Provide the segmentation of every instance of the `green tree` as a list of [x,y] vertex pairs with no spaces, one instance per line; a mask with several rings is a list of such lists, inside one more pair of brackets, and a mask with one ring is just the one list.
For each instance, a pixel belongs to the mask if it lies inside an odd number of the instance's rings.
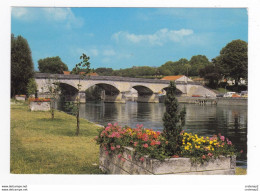
[[182,143],[182,138],[181,134],[182,128],[185,124],[185,119],[186,111],[185,106],[179,113],[179,107],[178,102],[175,96],[176,92],[176,88],[175,83],[171,81],[169,86],[167,89],[166,97],[165,101],[166,111],[164,114],[163,119],[164,130],[163,131],[165,137],[168,141],[168,145],[167,145],[166,149],[169,155],[179,155],[180,153],[180,147]]
[[66,64],[62,62],[61,58],[58,56],[54,57],[49,57],[42,59],[38,60],[38,67],[40,72],[43,73],[62,74],[63,74],[63,71],[68,71],[68,68]]
[[236,87],[238,87],[238,83],[240,80],[240,78],[244,78],[247,79],[248,73],[248,43],[242,40],[234,40],[229,43],[223,48],[222,49],[219,56],[215,58],[216,64],[220,69],[224,77],[229,77],[234,79]]
[[189,62],[189,63],[191,66],[191,68],[189,70],[189,76],[198,76],[199,74],[199,70],[204,68],[206,66],[210,64],[210,62],[206,56],[202,55],[195,55],[197,56],[192,56],[192,57]]
[[11,96],[13,97],[17,94],[26,94],[27,92],[27,85],[29,81],[29,79],[33,78],[34,74],[34,68],[32,59],[31,52],[29,45],[26,39],[19,35],[19,36],[15,37],[13,33],[11,36]]
[[205,78],[204,79],[208,80],[207,86],[214,89],[217,88],[219,80],[220,80],[222,76],[221,75],[218,67],[217,67],[212,64],[205,66],[204,68],[199,71],[200,78],[201,77]]
[[112,76],[113,74],[113,69],[111,68],[99,68],[95,69],[95,72],[101,76]]
[[33,94],[34,96],[37,92],[37,86],[36,82],[34,78],[30,78],[28,83],[27,86],[27,96],[32,97]]
[[52,121],[54,119],[55,111],[55,104],[57,100],[61,90],[60,86],[60,82],[58,81],[56,75],[54,79],[52,79],[49,77],[47,85],[48,90],[50,94],[51,101],[50,105],[51,103],[50,114],[51,112],[51,117]]
[[[76,64],[75,69],[75,73],[78,74],[79,74],[79,72],[83,70],[85,71],[84,73],[79,75],[79,83],[77,84],[78,88],[78,93],[80,93],[81,89],[81,84],[80,84],[82,79],[84,79],[87,74],[91,72],[89,59],[91,58],[87,56],[87,55],[83,53],[80,57],[81,61],[80,63]],[[79,94],[78,95],[76,99],[76,109],[74,109],[76,118],[77,125],[76,134],[78,137],[80,130],[80,123],[79,114],[80,101]]]

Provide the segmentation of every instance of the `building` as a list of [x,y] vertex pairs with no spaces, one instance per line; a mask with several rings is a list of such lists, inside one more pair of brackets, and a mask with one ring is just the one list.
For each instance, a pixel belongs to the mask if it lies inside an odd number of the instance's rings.
[[166,80],[175,81],[178,82],[176,81],[181,82],[190,82],[194,81],[192,80],[186,76],[184,75],[179,75],[175,76],[166,76],[161,79],[162,80]]

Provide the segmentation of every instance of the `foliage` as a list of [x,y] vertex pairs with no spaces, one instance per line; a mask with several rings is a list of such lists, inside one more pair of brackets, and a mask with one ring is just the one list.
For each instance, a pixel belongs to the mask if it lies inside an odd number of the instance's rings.
[[61,58],[58,56],[54,57],[49,57],[42,59],[38,60],[38,67],[40,72],[45,73],[59,74],[63,74],[63,71],[68,71],[68,68],[66,64],[62,62]]
[[199,138],[197,134],[187,133],[182,133],[183,136],[181,150],[181,155],[187,157],[192,158],[190,159],[194,162],[198,162],[202,163],[211,159],[212,158],[216,158],[220,156],[229,156],[238,155],[234,146],[231,141],[220,134],[219,135],[215,135],[211,137],[200,137]]
[[95,69],[95,71],[98,75],[103,76],[112,76],[113,74],[113,69],[112,68],[108,68],[102,67],[103,68],[99,68]]
[[51,102],[51,107],[50,109],[52,121],[54,119],[55,109],[55,104],[57,100],[61,90],[60,85],[60,84],[57,79],[56,77],[54,80],[51,80],[49,77],[47,87],[50,94]]
[[197,56],[192,56],[189,62],[190,66],[191,66],[189,70],[189,76],[198,76],[199,74],[200,69],[204,68],[204,67],[209,65],[210,63],[208,59],[205,55],[195,55]]
[[224,77],[230,77],[234,79],[237,87],[239,80],[240,82],[240,78],[246,78],[247,80],[248,70],[248,46],[247,42],[240,40],[234,40],[229,43],[220,51],[220,55],[217,57],[215,59],[216,64],[220,69]]
[[185,106],[179,114],[178,112],[179,108],[178,102],[175,96],[176,92],[176,88],[175,84],[172,80],[167,90],[165,101],[166,111],[164,114],[163,119],[164,130],[163,131],[165,137],[169,142],[169,143],[166,148],[168,153],[168,155],[178,155],[180,152],[180,147],[182,139],[181,132],[183,127],[185,123],[185,119],[186,111]]
[[183,58],[179,59],[181,60],[175,62],[171,61],[169,61],[164,64],[158,68],[159,74],[162,75],[168,76],[171,75],[187,75],[188,77],[188,71],[190,67],[189,61],[187,59]]
[[105,129],[101,130],[98,137],[96,137],[97,143],[101,145],[101,146],[105,151],[107,155],[113,153],[117,154],[119,158],[121,157],[125,146],[129,146],[134,148],[136,157],[142,161],[144,155],[148,155],[149,157],[154,158],[161,160],[165,159],[166,155],[165,154],[165,147],[167,144],[167,142],[160,132],[156,132],[150,129],[146,129],[142,128],[142,125],[137,125],[137,128],[134,129],[126,126],[124,127],[118,126],[118,123],[113,124],[109,123]]
[[[74,71],[76,74],[80,74],[79,76],[79,83],[77,84],[78,94],[81,90],[81,86],[80,82],[86,75],[87,74],[91,71],[90,67],[90,63],[89,61],[90,57],[83,53],[80,57],[80,58],[82,61],[75,66]],[[75,108],[76,106],[76,116],[77,126],[76,133],[77,137],[79,135],[80,127],[79,110],[80,102],[79,93],[76,99],[76,103]],[[82,74],[79,73],[81,72],[79,71],[84,70],[86,71]]]
[[199,73],[200,77],[202,77],[206,80],[208,80],[208,82],[207,86],[214,89],[217,88],[219,80],[220,80],[222,76],[221,75],[218,67],[217,67],[212,64],[206,66],[202,69],[200,69]]
[[27,86],[27,94],[30,98],[33,94],[34,96],[37,92],[37,86],[36,82],[34,78],[30,78],[28,83]]
[[11,36],[11,96],[13,97],[17,94],[26,94],[27,92],[27,85],[29,81],[29,79],[33,78],[34,72],[34,68],[32,59],[31,52],[29,45],[26,39],[19,35],[19,36],[15,37],[13,33]]

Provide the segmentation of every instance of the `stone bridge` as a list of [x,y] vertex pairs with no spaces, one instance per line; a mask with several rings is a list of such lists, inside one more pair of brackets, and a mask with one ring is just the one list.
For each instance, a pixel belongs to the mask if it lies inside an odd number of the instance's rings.
[[[80,91],[78,91],[79,77],[78,75],[49,74],[43,73],[36,73],[35,78],[37,85],[37,89],[40,95],[48,93],[48,84],[55,83],[55,80],[59,82],[61,87],[68,90],[72,95],[72,96],[75,101],[76,96],[80,96],[80,102],[84,103],[86,99],[85,96],[85,91],[89,88],[94,86],[98,86],[105,90],[105,102],[114,102],[125,103],[126,99],[126,95],[133,88],[138,91],[138,95],[137,102],[151,102],[158,103],[159,101],[160,94],[164,89],[166,92],[170,81],[164,80],[153,79],[133,78],[113,76],[86,76],[80,80]],[[214,98],[216,95],[214,92],[206,88],[199,83],[191,82],[175,82],[181,96],[190,96],[194,94],[199,95],[209,95]]]

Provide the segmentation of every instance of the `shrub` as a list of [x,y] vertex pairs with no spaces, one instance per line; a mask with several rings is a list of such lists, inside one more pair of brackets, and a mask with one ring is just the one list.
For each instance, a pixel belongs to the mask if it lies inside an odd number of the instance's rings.
[[186,116],[185,106],[183,109],[180,113],[178,113],[179,107],[178,102],[175,96],[176,92],[176,88],[175,84],[172,80],[167,90],[165,102],[166,110],[163,117],[163,122],[164,128],[163,132],[165,137],[169,142],[170,143],[166,146],[168,155],[179,155],[180,153],[180,148],[182,140],[182,134],[181,136],[182,127],[184,126],[185,122],[185,114]]

